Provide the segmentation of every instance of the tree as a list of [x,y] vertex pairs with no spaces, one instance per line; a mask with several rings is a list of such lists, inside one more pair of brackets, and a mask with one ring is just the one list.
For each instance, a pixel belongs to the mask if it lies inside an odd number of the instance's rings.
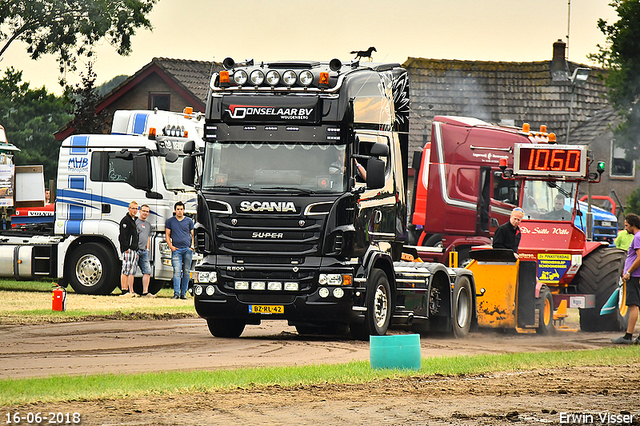
[[613,107],[617,110],[623,121],[614,130],[617,145],[625,150],[627,160],[631,161],[640,158],[640,0],[612,0],[610,5],[615,8],[620,19],[611,25],[601,18],[598,22],[598,27],[606,36],[606,46],[598,45],[599,53],[589,55],[590,59],[594,60],[610,71],[606,79],[606,84],[609,89],[608,98]]
[[55,179],[57,175],[57,158],[60,144],[54,138],[54,133],[71,119],[68,103],[63,98],[47,92],[44,86],[38,89],[29,89],[29,82],[22,82],[22,71],[17,71],[9,67],[0,81],[0,124],[4,126],[9,142],[17,146],[21,151],[15,153],[15,163],[19,165],[44,165],[45,180]]
[[146,17],[151,11],[157,0],[0,0],[0,42],[5,42],[0,51],[0,57],[14,41],[18,40],[27,43],[27,51],[34,60],[45,54],[57,54],[61,72],[68,66],[73,72],[78,57],[92,55],[92,46],[103,37],[114,46],[119,55],[128,55],[131,51],[131,38],[138,28],[152,29],[151,23]]
[[96,114],[96,107],[100,100],[99,89],[95,84],[97,76],[92,67],[92,63],[90,61],[87,66],[87,74],[80,73],[81,79],[81,83],[77,84],[72,91],[71,103],[74,108],[74,112],[75,116],[71,124],[75,131],[74,133],[90,134],[97,133],[109,133],[109,127],[107,124],[108,112],[105,108]]

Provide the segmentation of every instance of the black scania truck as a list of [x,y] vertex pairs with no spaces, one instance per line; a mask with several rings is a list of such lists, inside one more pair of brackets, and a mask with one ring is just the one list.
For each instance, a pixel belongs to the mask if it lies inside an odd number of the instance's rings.
[[463,337],[475,323],[475,287],[471,272],[438,264],[405,261],[406,220],[407,214],[406,198],[408,150],[409,90],[407,72],[398,64],[343,64],[337,58],[329,62],[304,62],[236,63],[229,57],[223,63],[225,70],[212,75],[206,109],[204,153],[188,143],[184,150],[192,152],[183,165],[183,180],[198,189],[197,221],[195,231],[197,248],[204,260],[193,270],[195,307],[215,337],[239,337],[247,324],[257,324],[266,319],[285,319],[302,334],[339,334],[350,330],[354,338],[367,339],[369,335],[384,335],[390,326],[401,326],[417,331],[439,330]]

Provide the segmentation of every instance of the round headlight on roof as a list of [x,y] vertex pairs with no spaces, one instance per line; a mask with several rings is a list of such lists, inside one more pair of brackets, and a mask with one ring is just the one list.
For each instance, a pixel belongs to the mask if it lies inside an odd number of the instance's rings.
[[305,70],[300,73],[299,77],[300,83],[304,86],[308,86],[312,84],[313,80],[313,76],[312,72],[308,70]]
[[296,73],[292,70],[288,70],[284,72],[283,77],[283,82],[288,86],[292,86],[296,83],[297,79]]
[[257,70],[252,71],[250,75],[250,78],[251,82],[254,86],[258,86],[262,84],[265,78],[264,73],[260,70],[255,69]]
[[242,70],[238,70],[233,74],[233,79],[236,84],[240,86],[245,85],[248,79],[248,77],[246,71]]
[[266,79],[267,83],[271,86],[276,86],[280,81],[280,75],[277,71],[273,70],[270,70],[266,75]]

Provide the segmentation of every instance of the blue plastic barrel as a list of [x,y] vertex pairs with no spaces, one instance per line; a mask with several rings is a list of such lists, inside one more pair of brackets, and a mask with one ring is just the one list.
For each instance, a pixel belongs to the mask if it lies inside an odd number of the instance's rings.
[[372,368],[377,369],[408,369],[419,370],[421,366],[420,334],[410,334],[408,335],[370,336],[370,363]]

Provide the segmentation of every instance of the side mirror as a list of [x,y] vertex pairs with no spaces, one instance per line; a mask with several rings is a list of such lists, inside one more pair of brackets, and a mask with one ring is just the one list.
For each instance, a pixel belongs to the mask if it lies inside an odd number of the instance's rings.
[[[149,184],[150,178],[147,157],[146,155],[137,155],[133,157],[133,171],[131,183],[132,186],[138,189],[149,190],[151,185]],[[129,152],[130,157],[132,152]]]
[[122,150],[116,153],[115,156],[117,158],[128,160],[130,160],[131,159],[133,155],[132,152],[126,149],[122,149]]
[[385,183],[385,163],[383,160],[376,158],[372,158],[368,160],[367,167],[367,189],[379,189],[384,187]]
[[370,153],[370,155],[377,157],[388,157],[389,155],[389,148],[387,144],[381,143],[374,143],[372,147]]
[[189,186],[195,186],[195,157],[191,156],[188,156],[184,158],[182,165],[182,184]]
[[186,154],[190,154],[194,152],[196,147],[195,143],[193,140],[189,140],[185,142],[183,146],[183,152]]
[[173,151],[171,151],[167,153],[165,157],[165,160],[170,163],[175,163],[178,159],[179,158],[178,154]]

